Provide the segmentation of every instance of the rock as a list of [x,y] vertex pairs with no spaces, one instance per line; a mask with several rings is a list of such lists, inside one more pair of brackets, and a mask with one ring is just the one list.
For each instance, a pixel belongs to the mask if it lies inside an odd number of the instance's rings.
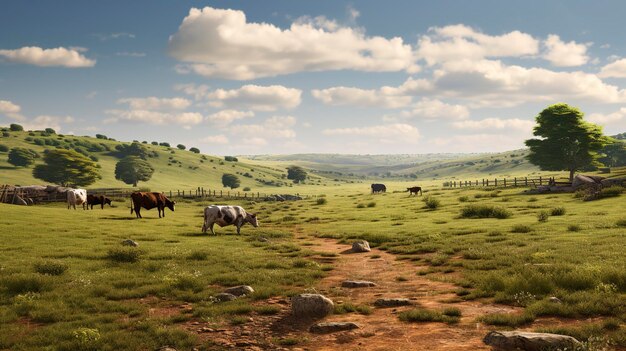
[[229,293],[219,293],[214,296],[217,301],[222,302],[232,301],[238,298],[234,295]]
[[378,307],[394,307],[411,305],[413,303],[407,298],[382,298],[375,301],[374,305]]
[[355,252],[359,253],[362,252],[369,252],[372,250],[371,249],[368,242],[364,240],[359,240],[361,241],[357,241],[352,244],[352,251]]
[[165,346],[158,348],[157,351],[177,351],[176,349],[168,346]]
[[[574,177],[572,183],[572,187],[576,189],[583,187],[593,186],[601,181],[602,180],[600,180],[596,182],[595,177],[582,175],[579,174]],[[603,177],[598,177],[601,178]]]
[[342,282],[341,286],[347,288],[357,288],[368,287],[372,287],[376,286],[376,284],[372,282],[368,281],[355,281],[347,280]]
[[483,342],[488,345],[492,346],[495,350],[502,351],[511,351],[520,350],[529,351],[552,350],[573,350],[582,346],[579,341],[572,337],[563,335],[546,333],[537,333],[514,331],[491,331],[484,337]]
[[122,240],[122,245],[127,246],[131,246],[136,247],[140,245],[136,242],[130,239],[128,239],[123,241]]
[[333,301],[320,294],[301,294],[291,298],[292,310],[293,315],[297,317],[323,317],[332,313],[334,309]]
[[563,302],[558,298],[553,296],[554,297],[549,297],[548,301],[552,303],[556,303],[559,304]]
[[319,323],[314,325],[310,327],[309,331],[312,333],[316,333],[320,334],[337,332],[355,329],[359,328],[359,326],[352,322],[327,322],[325,323]]
[[617,185],[622,186],[626,186],[626,178],[610,178],[608,179],[603,179],[601,182],[602,187],[609,187]]
[[225,293],[228,293],[237,296],[242,296],[250,294],[254,292],[254,290],[252,287],[245,285],[241,285],[239,286],[231,287],[224,290]]

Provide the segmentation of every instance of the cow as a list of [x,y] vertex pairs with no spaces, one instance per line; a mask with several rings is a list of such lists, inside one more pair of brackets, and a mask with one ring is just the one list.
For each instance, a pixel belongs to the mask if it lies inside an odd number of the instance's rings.
[[245,223],[249,223],[254,227],[258,227],[259,225],[256,214],[247,213],[241,206],[231,206],[209,205],[204,210],[204,223],[202,227],[202,232],[206,233],[208,228],[214,236],[215,234],[213,227],[216,222],[221,227],[231,225],[235,225],[237,229],[237,234],[240,234],[240,229]]
[[71,206],[72,207],[76,210],[76,205],[82,205],[84,210],[86,209],[87,193],[85,189],[68,189],[66,193],[67,197],[67,205],[69,210]]
[[168,199],[163,193],[153,192],[133,192],[131,195],[131,208],[130,213],[132,214],[134,210],[136,214],[136,218],[142,218],[140,211],[142,207],[148,210],[156,207],[160,218],[162,217],[161,212],[165,218],[165,209],[166,207],[173,211],[174,211],[176,202]]
[[383,184],[371,184],[371,187],[372,193],[385,192],[386,192],[386,186]]
[[101,209],[103,209],[105,204],[110,204],[108,205],[112,206],[111,200],[107,197],[102,195],[93,195],[89,194],[88,196],[87,194],[87,207],[89,210],[89,206],[93,211],[93,206],[96,205],[101,205]]
[[410,192],[409,196],[413,194],[415,194],[417,197],[418,191],[421,196],[422,194],[422,188],[418,186],[416,186],[412,187],[406,188],[408,189],[406,190]]

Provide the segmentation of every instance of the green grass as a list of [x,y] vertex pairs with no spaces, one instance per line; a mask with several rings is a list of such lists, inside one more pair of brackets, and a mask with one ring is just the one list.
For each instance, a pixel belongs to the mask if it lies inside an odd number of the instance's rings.
[[461,209],[461,218],[492,218],[505,219],[511,217],[511,212],[505,208],[500,206],[488,205],[470,205]]
[[431,310],[423,308],[415,308],[410,310],[399,313],[398,316],[401,321],[408,322],[442,322],[450,324],[458,323],[460,319],[461,315],[461,311],[456,308],[447,308],[440,311],[435,310]]

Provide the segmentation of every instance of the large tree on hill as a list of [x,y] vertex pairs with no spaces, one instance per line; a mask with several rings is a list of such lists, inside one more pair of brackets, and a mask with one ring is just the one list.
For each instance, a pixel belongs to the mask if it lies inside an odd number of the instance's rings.
[[19,147],[11,149],[8,155],[8,162],[13,165],[17,167],[25,167],[29,166],[35,162],[35,158],[39,156],[35,151],[24,148]]
[[100,166],[95,162],[81,154],[71,150],[58,149],[48,151],[43,158],[44,164],[36,166],[33,170],[33,176],[44,181],[65,186],[87,186],[102,178],[99,170]]
[[543,110],[536,118],[537,125],[534,127],[533,134],[539,138],[529,139],[524,142],[530,149],[530,153],[527,157],[531,163],[539,166],[541,170],[556,171],[569,170],[569,179],[572,180],[575,172],[586,167],[600,165],[598,161],[600,151],[610,140],[603,135],[601,127],[584,121],[582,112],[576,108],[563,103],[559,103],[550,106]]
[[222,177],[222,182],[224,187],[229,187],[232,189],[238,188],[240,186],[240,182],[239,178],[235,175],[234,174],[224,173]]
[[609,167],[615,167],[626,166],[626,142],[616,139],[610,138],[610,143],[605,146],[601,151],[604,155],[598,159],[600,162]]
[[288,179],[293,180],[294,183],[298,183],[306,181],[307,173],[302,167],[298,166],[291,166],[287,168],[288,173],[287,176]]
[[122,181],[127,184],[131,184],[136,188],[138,181],[146,181],[150,180],[152,175],[154,172],[154,168],[146,161],[137,156],[126,156],[117,163],[115,169],[115,178]]

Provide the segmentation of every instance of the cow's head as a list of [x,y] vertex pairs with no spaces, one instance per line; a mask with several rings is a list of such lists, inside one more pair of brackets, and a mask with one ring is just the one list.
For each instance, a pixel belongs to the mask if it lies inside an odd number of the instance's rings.
[[175,209],[175,206],[176,202],[174,201],[172,201],[168,199],[166,199],[165,202],[166,206],[172,211],[176,210]]
[[108,205],[112,206],[112,202],[111,199],[110,199],[106,197],[104,197],[103,204],[103,205],[106,204],[110,204]]
[[259,225],[256,214],[254,214],[248,213],[246,216],[246,221],[252,225],[254,227],[259,227]]

